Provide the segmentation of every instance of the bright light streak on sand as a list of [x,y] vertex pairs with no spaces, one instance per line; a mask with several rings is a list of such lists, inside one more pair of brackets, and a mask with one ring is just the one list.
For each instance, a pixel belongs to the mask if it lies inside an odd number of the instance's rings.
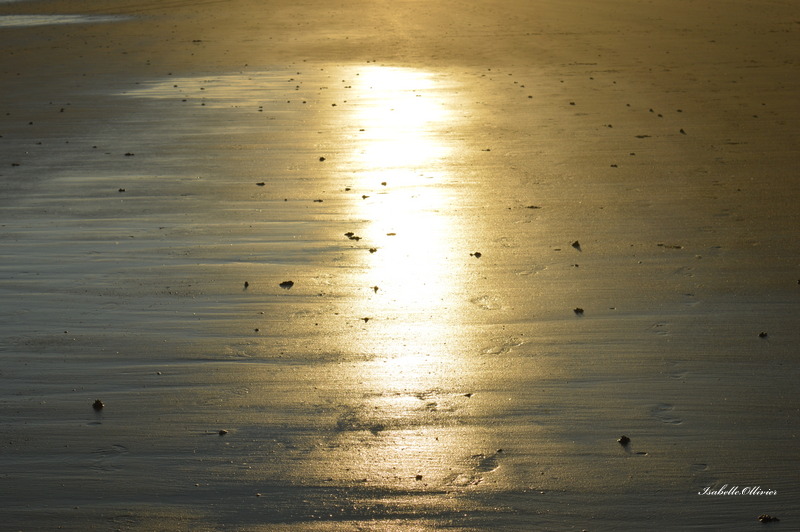
[[366,168],[378,170],[387,178],[423,167],[445,156],[449,150],[438,140],[435,129],[441,127],[448,114],[442,102],[426,93],[436,86],[429,74],[410,69],[373,67],[360,72],[358,84],[352,88],[357,89],[361,98],[367,104],[357,107],[355,118],[366,127],[359,148],[359,160]]
[[[353,217],[363,222],[358,249],[362,267],[355,270],[352,284],[377,289],[367,298],[358,298],[348,313],[369,318],[355,348],[365,349],[376,357],[355,365],[351,375],[365,402],[356,427],[373,432],[370,446],[357,455],[341,456],[341,463],[390,487],[402,486],[414,489],[424,486],[418,475],[424,470],[426,479],[439,483],[451,483],[460,466],[459,449],[479,447],[470,428],[449,426],[444,420],[457,416],[471,403],[463,386],[472,379],[461,330],[469,312],[465,286],[469,273],[461,271],[469,254],[457,248],[467,230],[453,214],[459,191],[453,187],[449,157],[455,146],[448,132],[452,126],[452,113],[441,97],[437,79],[419,70],[377,67],[359,70],[347,101],[352,113],[344,116],[345,122],[363,128],[352,149],[350,169],[356,177]],[[355,435],[347,431],[340,436],[347,443]]]
[[[455,335],[451,327],[459,290],[451,246],[458,238],[459,227],[455,227],[448,211],[452,209],[453,191],[443,184],[446,178],[446,158],[452,149],[446,134],[450,112],[436,93],[436,81],[428,74],[415,70],[375,66],[361,71],[352,88],[356,95],[352,119],[364,129],[354,149],[353,169],[359,180],[358,187],[374,191],[356,202],[356,216],[369,222],[362,237],[374,251],[365,257],[364,279],[357,282],[379,287],[366,312],[376,314],[387,334],[383,347],[408,361],[408,352],[427,353],[441,348],[442,340]],[[413,317],[413,326],[409,327],[407,317]],[[392,322],[402,323],[397,327],[392,327]]]

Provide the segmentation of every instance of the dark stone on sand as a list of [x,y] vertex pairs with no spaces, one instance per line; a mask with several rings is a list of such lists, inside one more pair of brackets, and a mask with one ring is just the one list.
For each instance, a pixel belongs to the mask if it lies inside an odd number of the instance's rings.
[[529,205],[525,208],[532,209],[539,209],[542,207],[535,205]]
[[104,404],[101,400],[97,399],[96,399],[92,405],[92,406],[95,411],[99,411],[103,409],[104,408]]
[[758,518],[759,521],[763,523],[776,522],[780,521],[780,519],[776,517],[772,516],[768,514],[761,514]]
[[369,251],[370,253],[374,253],[377,252],[377,248],[370,248]]
[[366,323],[372,318],[366,317],[362,318],[361,319]]
[[290,280],[288,281],[281,282],[279,286],[282,288],[287,289],[287,290],[293,287],[294,283],[294,282]]
[[124,188],[119,188],[118,191],[119,192],[121,193],[126,191],[126,189]]
[[577,307],[574,309],[573,310],[576,315],[583,315],[584,311],[584,309],[579,307]]
[[322,199],[316,199],[314,200],[313,201],[313,202],[320,203],[324,202],[323,201]]
[[763,331],[761,332],[760,332],[758,336],[761,338],[766,338],[768,335],[768,333]]
[[630,438],[625,435],[623,435],[617,440],[619,444],[623,446],[627,446],[630,442],[631,441]]
[[218,433],[220,436],[224,436],[224,435],[228,434],[228,431],[224,429],[222,429],[218,431]]
[[579,242],[579,241],[575,240],[577,241],[572,242],[571,246],[576,249],[576,250],[581,251],[581,246]]
[[127,152],[124,154],[126,157],[130,157],[135,155],[135,154],[130,152]]
[[423,479],[423,475],[419,474],[418,473],[415,477],[415,480],[420,481]]
[[680,129],[680,133],[684,135],[686,135],[686,133],[684,129]]
[[326,160],[326,158],[322,156],[320,156],[319,159],[320,162],[322,162]]
[[483,253],[475,251],[477,252],[471,253],[470,252],[470,256],[474,256],[475,258],[479,258],[483,255],[481,254]]
[[250,282],[246,281],[244,283],[244,289],[247,289],[249,287],[249,283]]
[[257,186],[261,186],[261,187],[265,186],[265,182],[260,182],[256,183]]

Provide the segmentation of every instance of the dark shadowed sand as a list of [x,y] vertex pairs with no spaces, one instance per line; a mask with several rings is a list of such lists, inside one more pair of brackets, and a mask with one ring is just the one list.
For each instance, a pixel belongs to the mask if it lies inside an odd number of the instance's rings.
[[799,99],[800,14],[794,1],[577,0],[495,1],[151,1],[0,1],[0,528],[11,530],[767,530],[800,529],[800,378]]

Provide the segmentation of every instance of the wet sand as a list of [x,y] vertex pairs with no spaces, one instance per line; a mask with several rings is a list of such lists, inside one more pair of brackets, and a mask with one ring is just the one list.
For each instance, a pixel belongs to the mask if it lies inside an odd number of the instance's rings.
[[[762,2],[406,2],[136,2],[119,0],[82,6],[56,1],[0,3],[0,22],[5,15],[116,16],[116,21],[0,27],[0,153],[0,427],[0,517],[8,530],[644,530],[754,530],[763,514],[777,517],[770,530],[796,530],[800,519],[799,375],[800,245],[798,241],[798,13],[790,1]],[[757,494],[697,495],[706,490],[752,489]]]

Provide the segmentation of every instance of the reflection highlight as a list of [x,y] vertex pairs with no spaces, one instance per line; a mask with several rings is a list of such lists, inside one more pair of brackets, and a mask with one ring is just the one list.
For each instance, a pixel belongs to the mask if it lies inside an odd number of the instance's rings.
[[460,289],[458,263],[452,260],[454,242],[461,240],[461,231],[449,210],[454,202],[455,190],[448,185],[448,156],[454,151],[447,135],[452,119],[452,113],[437,95],[437,85],[432,75],[412,69],[377,67],[362,70],[352,88],[356,94],[351,120],[363,127],[362,135],[357,138],[351,163],[358,190],[369,190],[354,205],[354,215],[367,223],[363,234],[372,253],[363,259],[361,278],[354,281],[380,288],[361,312],[382,319],[381,352],[409,359],[409,353],[442,353],[442,340],[452,336],[452,319],[457,319],[458,293]]
[[374,67],[360,73],[357,88],[361,103],[356,110],[354,118],[357,122],[365,125],[364,134],[359,142],[357,163],[370,171],[378,170],[385,179],[404,176],[411,170],[427,165],[446,156],[449,151],[437,134],[448,114],[443,102],[429,96],[435,85],[431,75],[410,69]]
[[[470,356],[470,340],[459,333],[471,313],[466,290],[474,260],[463,246],[472,227],[465,225],[456,206],[463,200],[464,190],[454,186],[452,155],[457,149],[450,132],[455,114],[441,97],[441,79],[417,70],[375,66],[361,71],[348,86],[347,110],[340,129],[355,126],[360,129],[337,171],[349,170],[354,177],[349,188],[352,216],[362,240],[351,244],[355,265],[349,283],[367,296],[348,299],[341,313],[368,320],[359,322],[357,334],[342,337],[341,351],[366,354],[370,357],[341,370],[352,396],[341,408],[328,462],[341,466],[341,483],[354,475],[369,478],[369,483],[399,493],[431,495],[476,488],[495,468],[475,469],[473,457],[487,451],[491,438],[477,432],[472,421],[476,413],[471,391],[481,370]],[[426,503],[412,497],[409,502],[418,509]],[[458,504],[457,500],[441,501],[442,508]]]

